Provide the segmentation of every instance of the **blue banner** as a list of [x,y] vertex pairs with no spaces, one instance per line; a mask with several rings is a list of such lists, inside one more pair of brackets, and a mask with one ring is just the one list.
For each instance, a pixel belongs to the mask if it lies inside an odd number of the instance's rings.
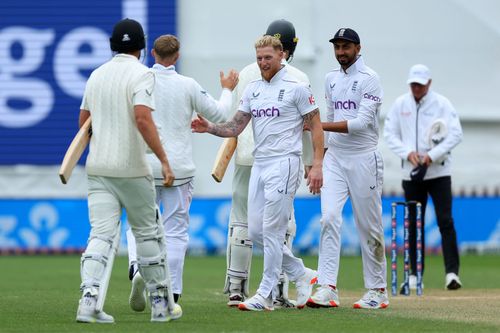
[[[130,17],[142,23],[148,36],[148,48],[160,34],[176,34],[176,0],[89,0],[84,3],[64,0],[39,1],[35,0],[1,0],[0,5],[0,143],[0,165],[26,164],[43,165],[55,165],[60,163],[68,146],[77,131],[79,109],[86,81],[93,70],[110,59],[112,55],[109,46],[109,38],[114,24],[123,17]],[[144,54],[149,55],[145,65],[152,65],[152,60],[147,49]],[[86,161],[84,155],[80,163]]]
[[[85,247],[89,231],[88,213],[86,200],[0,200],[0,252],[16,252],[30,250],[51,249],[57,251],[80,250]],[[462,250],[474,247],[485,247],[500,248],[500,198],[454,198],[453,211],[459,246]],[[210,199],[194,198],[191,209],[189,249],[191,253],[223,253],[226,249],[227,227],[231,203],[229,199]],[[295,202],[295,212],[297,223],[297,232],[294,243],[294,249],[301,252],[317,252],[320,232],[320,204],[318,198],[297,198]],[[344,253],[359,253],[359,239],[350,204],[348,202],[343,213],[342,238],[342,246]],[[430,201],[426,214],[426,250],[435,251],[440,250],[441,239],[432,204]],[[391,220],[391,203],[402,198],[384,197],[383,202],[383,220],[386,245],[390,244]],[[402,211],[398,218],[400,220],[398,236],[401,241],[403,232],[402,221],[403,216]],[[125,250],[125,239],[123,235],[121,249]],[[122,233],[127,226],[122,223]]]

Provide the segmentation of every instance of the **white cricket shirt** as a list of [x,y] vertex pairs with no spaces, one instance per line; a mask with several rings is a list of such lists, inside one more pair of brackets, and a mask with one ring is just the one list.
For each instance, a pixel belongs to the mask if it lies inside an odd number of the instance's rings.
[[[195,173],[195,166],[192,155],[192,135],[190,124],[195,112],[199,113],[204,117],[213,122],[220,122],[226,120],[232,101],[232,95],[230,89],[223,89],[219,101],[216,100],[209,94],[192,78],[178,74],[173,66],[166,67],[160,64],[155,64],[152,68],[156,78],[155,98],[156,110],[153,114],[153,119],[157,125],[170,166],[175,176],[174,186],[183,184],[191,180]],[[161,164],[154,154],[148,154],[148,159],[153,169],[153,173],[156,185],[162,185],[163,181],[161,170]]]
[[279,156],[285,156],[290,154],[301,155],[302,151],[303,116],[317,108],[313,95],[308,85],[300,82],[287,73],[286,67],[282,67],[269,82],[263,79],[253,81],[246,87],[238,110],[252,114],[252,126],[255,145],[253,155],[256,160]]
[[81,108],[90,112],[92,117],[92,133],[86,164],[87,174],[92,175],[114,177],[139,177],[152,174],[151,169],[146,159],[146,144],[136,125],[134,105],[143,105],[154,110],[154,103],[153,92],[155,84],[154,74],[134,56],[125,54],[117,54],[111,60],[94,70],[87,82]]
[[332,122],[347,121],[348,127],[348,133],[344,133],[328,132],[328,147],[354,152],[366,152],[376,150],[379,136],[379,122],[378,118],[379,110],[382,102],[383,92],[380,84],[378,75],[371,69],[365,65],[361,55],[355,63],[350,66],[345,72],[340,68],[328,73],[325,79],[325,94],[327,110],[327,121]]
[[[253,162],[253,156],[254,144],[252,126],[247,126],[238,137],[238,143],[236,148],[235,163],[239,165],[252,166]],[[261,79],[261,73],[257,63],[255,62],[243,68],[239,74],[239,82],[235,90],[236,92],[233,96],[233,108],[234,112],[238,111],[240,105],[239,103],[243,95],[245,89],[249,83],[255,80]],[[306,165],[312,165],[313,156],[312,147],[311,136],[309,132],[303,134],[303,163]],[[282,62],[286,67],[288,74],[299,81],[309,84],[309,78],[305,73],[283,60]]]

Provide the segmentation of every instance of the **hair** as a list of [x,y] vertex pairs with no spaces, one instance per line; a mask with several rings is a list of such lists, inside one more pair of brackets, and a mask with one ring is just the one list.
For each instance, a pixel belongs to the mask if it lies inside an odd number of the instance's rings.
[[176,36],[170,35],[162,35],[155,40],[153,48],[155,52],[159,57],[163,59],[172,57],[176,55],[180,48],[180,43]]
[[272,46],[274,50],[283,51],[283,46],[280,40],[277,38],[273,36],[267,35],[265,35],[261,37],[255,42],[255,49],[260,48]]

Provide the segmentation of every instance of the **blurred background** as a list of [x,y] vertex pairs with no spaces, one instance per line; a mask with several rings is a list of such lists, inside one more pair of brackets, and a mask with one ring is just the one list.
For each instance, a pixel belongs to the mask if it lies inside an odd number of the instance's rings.
[[[452,151],[453,168],[454,215],[461,252],[500,252],[500,147],[497,142],[500,135],[500,112],[497,100],[500,81],[500,2],[485,0],[398,1],[392,0],[346,2],[326,0],[233,1],[229,0],[118,0],[74,2],[62,0],[3,0],[0,4],[0,250],[2,254],[50,252],[78,252],[85,247],[89,229],[86,196],[85,155],[67,185],[62,185],[57,174],[62,158],[77,129],[79,108],[86,80],[93,69],[111,58],[108,39],[114,24],[123,17],[135,18],[145,26],[149,48],[158,36],[168,33],[180,36],[181,56],[177,69],[182,74],[193,77],[215,98],[220,95],[219,70],[241,69],[255,59],[254,42],[273,20],[284,18],[294,23],[299,41],[292,64],[308,74],[319,108],[324,111],[324,75],[338,66],[329,40],[340,27],[351,27],[359,33],[365,62],[380,75],[384,90],[381,123],[396,97],[407,91],[406,79],[410,65],[424,63],[431,69],[433,81],[431,88],[449,98],[459,113],[464,133],[463,142]],[[190,253],[223,253],[225,249],[233,168],[230,166],[222,183],[216,184],[209,174],[222,139],[197,133],[193,138],[196,165],[195,196],[191,210]],[[318,245],[320,208],[319,198],[309,195],[303,183],[295,203],[298,226],[295,248],[299,251],[315,253]],[[385,178],[383,206],[386,243],[390,240],[390,203],[402,197],[400,160],[388,150],[382,137],[379,145],[385,161]],[[351,208],[346,205],[342,238],[344,253],[357,253],[359,245]],[[440,236],[431,203],[426,216],[426,244],[429,251],[440,251]],[[154,61],[146,52],[143,62],[150,67]]]

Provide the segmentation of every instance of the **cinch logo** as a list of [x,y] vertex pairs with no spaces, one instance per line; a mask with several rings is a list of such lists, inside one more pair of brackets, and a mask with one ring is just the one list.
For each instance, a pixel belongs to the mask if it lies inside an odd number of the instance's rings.
[[381,101],[380,97],[366,93],[363,96],[363,98],[369,99],[376,102],[381,102]]
[[353,101],[349,99],[350,100],[342,101],[338,101],[334,102],[334,108],[337,109],[356,109],[357,107],[356,103]]
[[252,111],[251,112],[254,117],[279,117],[280,115],[279,109],[273,106],[272,108],[262,109],[252,109]]

